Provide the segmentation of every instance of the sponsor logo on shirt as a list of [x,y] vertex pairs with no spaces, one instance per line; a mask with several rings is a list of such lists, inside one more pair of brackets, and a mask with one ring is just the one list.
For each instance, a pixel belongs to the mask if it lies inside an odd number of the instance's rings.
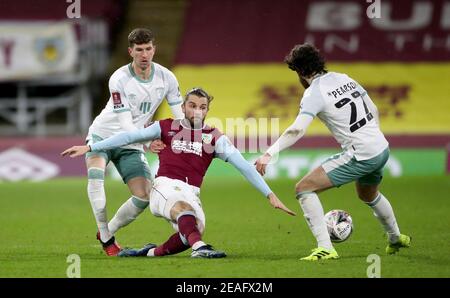
[[173,140],[172,145],[172,151],[174,152],[179,151],[187,153],[192,153],[198,155],[198,156],[202,156],[202,146],[203,146],[202,142],[194,142],[182,140]]

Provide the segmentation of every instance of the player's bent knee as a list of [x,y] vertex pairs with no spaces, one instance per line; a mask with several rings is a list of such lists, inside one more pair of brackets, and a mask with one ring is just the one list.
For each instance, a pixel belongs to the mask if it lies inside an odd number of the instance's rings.
[[134,191],[133,190],[132,195],[139,198],[143,200],[149,200],[149,192],[144,190],[137,190],[139,191]]
[[364,192],[361,191],[357,191],[358,198],[361,200],[365,201],[365,196]]
[[177,201],[173,206],[170,211],[170,213],[172,220],[176,221],[180,214],[188,212],[191,212],[195,214],[192,206],[186,202],[182,201]]
[[205,227],[201,221],[197,219],[197,227],[201,235],[203,235],[205,230]]
[[183,201],[178,201],[173,205],[172,209],[175,209],[179,211],[179,212],[186,211],[194,211],[193,207],[188,203]]
[[86,166],[88,169],[93,168],[100,168],[104,170],[106,166],[106,162],[104,158],[100,156],[94,155],[95,156],[91,156],[86,159]]
[[374,192],[358,192],[358,195],[359,199],[365,202],[372,202],[378,195],[378,191]]
[[88,169],[88,176],[87,193],[92,205],[96,209],[95,213],[102,213],[106,208],[106,200],[104,197],[104,169],[92,167]]
[[194,216],[192,217],[196,218],[196,215],[194,211],[188,210],[187,211],[183,211],[179,213],[178,214],[176,218],[177,223],[181,217],[186,216]]
[[303,192],[307,191],[311,191],[310,186],[310,185],[307,181],[307,180],[302,179],[302,180],[296,183],[295,187],[295,191],[297,194]]
[[137,177],[130,179],[127,183],[132,195],[143,199],[148,200],[150,195],[151,187],[150,181],[141,177]]
[[90,180],[99,180],[103,181],[105,177],[105,171],[103,168],[99,167],[89,167],[87,173],[89,181]]
[[370,202],[374,200],[378,195],[379,194],[378,187],[379,186],[373,185],[375,186],[364,185],[358,184],[356,188],[357,190],[357,194],[360,200],[364,201],[365,202]]

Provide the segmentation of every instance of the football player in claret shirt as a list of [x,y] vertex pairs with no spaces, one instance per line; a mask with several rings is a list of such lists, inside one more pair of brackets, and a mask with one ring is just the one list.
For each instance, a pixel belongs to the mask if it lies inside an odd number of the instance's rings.
[[204,121],[207,114],[212,97],[200,88],[194,88],[186,94],[182,107],[186,118],[177,120],[169,119],[157,121],[144,129],[122,133],[97,143],[83,146],[75,146],[66,150],[61,154],[76,157],[87,153],[111,149],[134,143],[145,142],[151,140],[160,139],[167,146],[159,152],[160,165],[150,195],[150,210],[155,216],[164,218],[170,222],[176,231],[165,243],[159,246],[149,244],[140,249],[123,249],[118,256],[161,256],[179,253],[191,247],[192,251],[191,257],[212,258],[226,257],[225,252],[217,251],[211,246],[202,241],[202,235],[205,228],[205,218],[200,199],[200,189],[205,174],[212,160],[217,157],[231,164],[238,169],[251,184],[255,187],[267,198],[272,206],[292,215],[296,215],[282,203],[272,191],[255,168],[246,161],[241,154],[219,130],[205,125]]

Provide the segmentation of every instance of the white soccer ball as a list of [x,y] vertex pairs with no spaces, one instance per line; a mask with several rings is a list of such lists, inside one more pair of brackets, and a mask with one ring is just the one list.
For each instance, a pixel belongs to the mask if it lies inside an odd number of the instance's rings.
[[352,219],[348,212],[341,210],[331,210],[324,216],[327,226],[331,241],[336,242],[342,242],[348,239],[352,233],[353,229],[353,224]]

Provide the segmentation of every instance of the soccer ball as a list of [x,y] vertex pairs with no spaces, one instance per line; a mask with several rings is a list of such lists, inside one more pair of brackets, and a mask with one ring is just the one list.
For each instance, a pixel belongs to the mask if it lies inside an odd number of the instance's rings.
[[334,242],[342,242],[348,239],[352,233],[353,229],[353,224],[351,216],[346,211],[340,210],[331,210],[324,216],[327,226],[331,241]]

